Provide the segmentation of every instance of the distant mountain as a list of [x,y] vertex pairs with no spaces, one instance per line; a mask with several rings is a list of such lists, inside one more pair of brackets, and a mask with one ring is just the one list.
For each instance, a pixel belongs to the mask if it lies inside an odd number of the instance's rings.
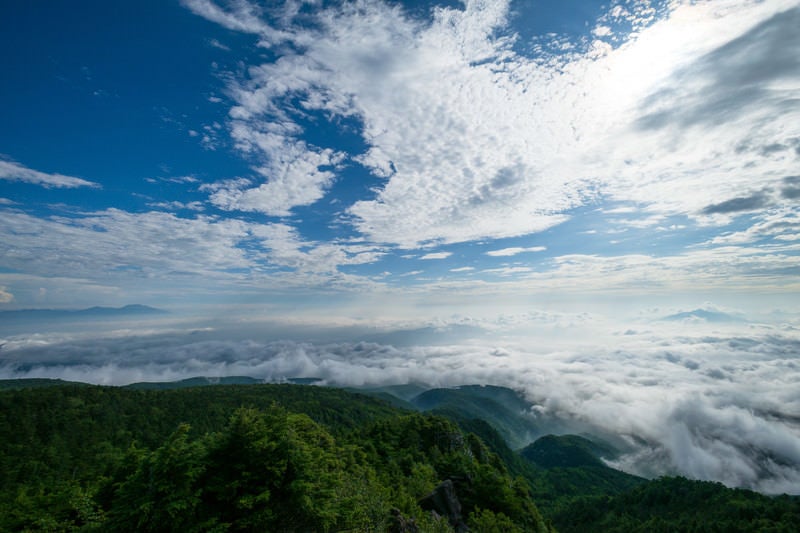
[[703,309],[695,309],[695,310],[677,313],[662,318],[661,320],[668,321],[687,321],[696,320],[711,323],[722,323],[745,322],[745,320],[736,316],[721,312]]
[[293,384],[304,385],[313,385],[318,384],[324,380],[318,377],[298,377],[296,378],[287,378],[286,381]]
[[422,384],[408,383],[410,384],[393,385],[363,389],[359,389],[359,392],[373,394],[388,394],[405,401],[410,403],[410,401],[424,392],[430,389],[430,387]]
[[264,380],[254,378],[245,376],[231,376],[227,377],[196,377],[170,382],[137,382],[122,387],[127,388],[141,390],[168,390],[194,387],[198,387],[222,385],[251,385],[264,383]]
[[0,320],[64,320],[90,318],[111,318],[131,316],[161,315],[168,314],[168,311],[140,304],[133,304],[120,307],[103,307],[97,306],[85,309],[28,309],[5,311],[0,311]]
[[527,414],[532,406],[518,393],[508,388],[493,386],[467,385],[454,388],[444,388],[428,390],[411,399],[410,403],[420,410],[442,415],[452,419],[481,419],[487,421],[499,432],[512,448],[519,448],[530,442],[533,438],[543,432],[534,418]]
[[[541,413],[534,414],[532,410],[533,404],[516,391],[505,387],[486,385],[464,385],[456,387],[428,389],[422,384],[410,384],[369,389],[359,389],[360,391],[385,398],[390,394],[399,400],[395,405],[406,407],[410,404],[416,410],[444,416],[459,423],[462,427],[466,427],[469,421],[479,419],[488,422],[502,437],[511,449],[518,449],[547,434],[590,434],[615,443],[615,435],[608,435],[601,429],[586,423],[564,419]],[[423,390],[416,395],[412,393],[419,390]]]
[[616,455],[616,451],[607,446],[601,445],[581,436],[573,435],[546,435],[522,449],[520,453],[523,457],[543,468],[598,466],[606,466],[600,458]]
[[40,378],[27,378],[23,379],[0,379],[0,390],[16,390],[34,388],[42,388],[58,386],[64,386],[68,385],[73,386],[90,386],[89,384],[58,379]]
[[612,496],[632,489],[648,480],[609,467],[602,459],[615,457],[618,452],[610,445],[575,435],[545,435],[519,451],[519,456],[537,470],[529,477],[533,482],[535,500],[547,512],[563,507],[564,503],[574,498]]
[[97,306],[82,310],[77,311],[78,314],[93,315],[126,315],[149,314],[168,314],[168,311],[141,304],[131,304],[118,308],[110,307],[103,307]]
[[[246,376],[205,377],[199,376],[175,381],[157,382],[137,382],[122,386],[118,388],[141,390],[168,390],[225,385],[249,385],[264,384],[265,380]],[[68,385],[93,386],[87,383],[44,378],[25,378],[21,379],[0,379],[0,390],[54,387]],[[289,384],[305,385],[313,385],[321,380],[318,378],[290,378],[286,380]],[[413,410],[413,406],[406,404],[401,406]],[[390,397],[385,399],[392,403]],[[364,392],[352,390],[352,392]]]

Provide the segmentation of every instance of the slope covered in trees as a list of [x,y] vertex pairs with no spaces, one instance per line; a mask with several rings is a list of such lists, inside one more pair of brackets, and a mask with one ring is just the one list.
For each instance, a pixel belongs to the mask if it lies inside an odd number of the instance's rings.
[[746,490],[728,488],[718,483],[690,480],[680,477],[667,477],[641,484],[634,489],[615,496],[600,496],[577,498],[563,504],[550,515],[561,533],[593,531],[602,531],[614,533],[646,533],[691,532],[726,533],[753,532],[788,533],[796,532],[800,519],[800,498],[785,496],[771,497]]
[[[488,421],[470,417],[475,401],[460,410],[436,400],[437,415],[416,412],[373,397],[331,388],[295,385],[236,385],[168,388],[167,384],[141,389],[35,382],[0,390],[0,531],[467,531],[488,532],[563,531],[794,531],[800,520],[800,500],[795,497],[769,497],[716,484],[673,478],[648,481],[610,468],[600,459],[614,450],[578,436],[543,436],[520,451],[512,451],[484,408]],[[465,388],[458,394],[497,395],[504,391]]]
[[[64,386],[3,391],[0,401],[0,530],[197,531],[389,531],[398,523],[413,524],[421,531],[463,530],[469,526],[507,531],[549,531],[531,499],[527,482],[511,477],[503,462],[474,435],[466,434],[448,419],[400,410],[376,399],[335,389],[292,385],[230,386],[165,390],[143,390],[88,386]],[[461,511],[453,512],[425,504],[425,498],[447,479],[453,488]],[[439,518],[424,508],[438,510]]]

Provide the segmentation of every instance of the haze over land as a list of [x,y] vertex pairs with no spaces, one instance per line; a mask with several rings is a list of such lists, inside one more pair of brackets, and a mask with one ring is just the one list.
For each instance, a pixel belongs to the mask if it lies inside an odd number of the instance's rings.
[[108,384],[241,374],[272,381],[313,376],[330,385],[359,386],[418,382],[432,387],[484,382],[519,389],[535,406],[530,416],[557,416],[582,427],[620,436],[632,447],[616,466],[642,474],[676,473],[774,492],[800,493],[800,247],[800,2],[787,0],[423,3],[269,3],[153,0],[131,4],[56,1],[8,6],[0,23],[2,83],[0,97],[0,311],[151,305],[171,314],[86,320],[0,320],[0,378],[48,377]]

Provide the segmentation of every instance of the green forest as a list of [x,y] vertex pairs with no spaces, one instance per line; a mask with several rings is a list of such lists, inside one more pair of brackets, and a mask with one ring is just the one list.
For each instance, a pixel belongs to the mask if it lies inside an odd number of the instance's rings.
[[439,403],[425,413],[402,400],[319,386],[280,384],[121,388],[42,381],[0,383],[0,531],[134,531],[395,532],[708,531],[731,532],[744,531],[791,532],[800,524],[800,499],[790,496],[770,497],[713,483],[668,477],[650,481],[609,468],[602,460],[603,445],[579,436],[545,436],[519,450],[510,449],[505,432],[512,426],[470,416],[470,411]]

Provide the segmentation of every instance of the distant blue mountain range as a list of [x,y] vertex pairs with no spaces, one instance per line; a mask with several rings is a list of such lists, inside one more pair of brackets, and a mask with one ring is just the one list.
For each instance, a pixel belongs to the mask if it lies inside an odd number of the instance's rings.
[[140,304],[132,304],[121,307],[101,307],[97,306],[85,309],[72,310],[68,309],[28,309],[4,311],[0,311],[0,320],[53,320],[95,318],[108,318],[132,316],[155,315],[167,314],[168,312],[164,310]]
[[677,313],[662,318],[661,320],[670,321],[701,320],[710,323],[739,322],[745,322],[744,319],[723,312],[701,309],[695,309],[695,310]]

